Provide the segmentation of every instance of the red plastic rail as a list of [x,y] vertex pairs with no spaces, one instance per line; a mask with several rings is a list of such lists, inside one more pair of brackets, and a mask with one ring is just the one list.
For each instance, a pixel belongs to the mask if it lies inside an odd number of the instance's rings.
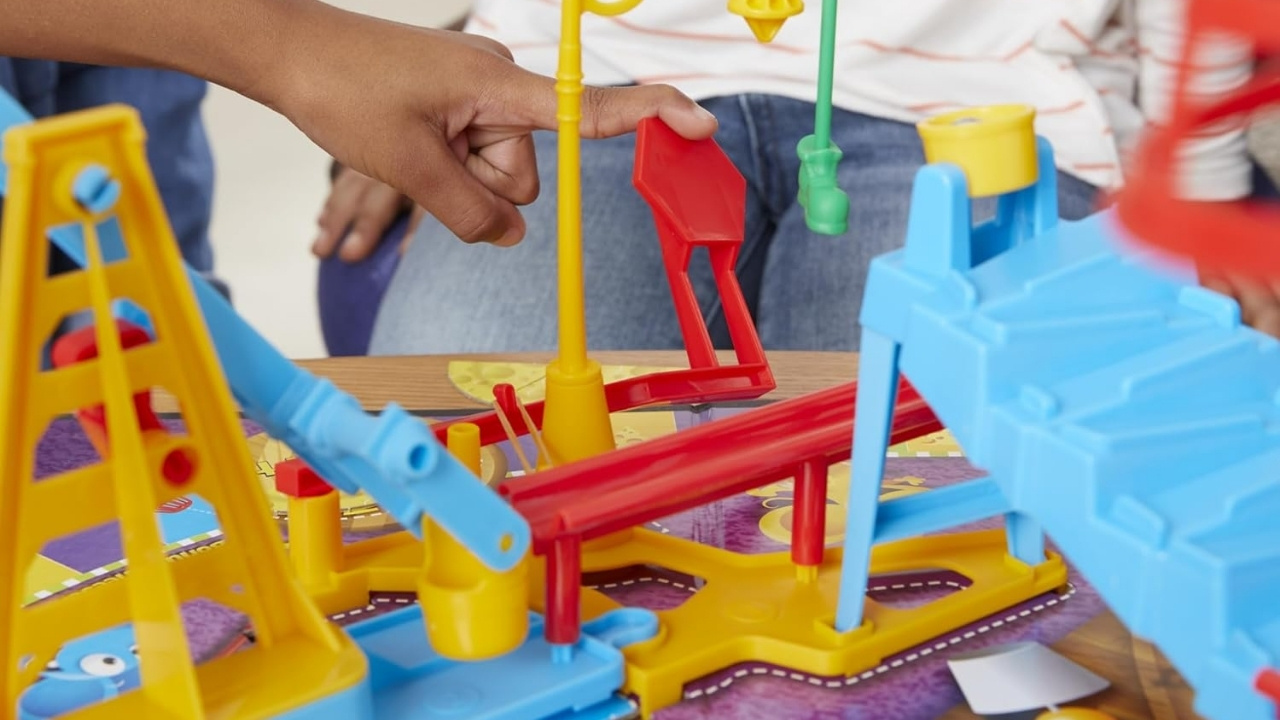
[[[666,274],[671,288],[690,368],[617,381],[605,386],[606,400],[611,413],[657,404],[698,403],[756,399],[777,387],[734,270],[743,239],[746,195],[746,181],[714,140],[690,141],[681,137],[655,117],[639,123],[633,183],[651,207],[658,232]],[[737,365],[720,365],[688,274],[694,250],[700,246],[707,250]],[[482,444],[493,444],[507,439],[496,413],[487,412],[434,426],[439,441],[446,442],[448,426],[456,421],[479,425]],[[538,402],[525,406],[535,424],[541,425],[544,403]],[[524,426],[512,418],[514,428]]]
[[[823,547],[827,467],[851,457],[856,382],[743,413],[739,415],[505,483],[497,488],[531,524],[534,553],[548,556],[547,638],[551,643],[573,643],[579,637],[580,543],[791,477],[798,478],[792,555],[798,565],[820,563]],[[900,386],[892,429],[892,443],[902,442],[942,429],[942,425],[918,393],[904,381]]]

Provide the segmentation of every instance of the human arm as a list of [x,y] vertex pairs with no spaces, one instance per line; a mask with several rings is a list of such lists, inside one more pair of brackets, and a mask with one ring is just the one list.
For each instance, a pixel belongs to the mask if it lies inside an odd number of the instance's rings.
[[[530,132],[557,127],[554,80],[521,70],[499,43],[458,33],[410,27],[341,10],[314,0],[221,0],[204,4],[168,0],[40,0],[0,0],[0,54],[108,65],[163,67],[203,77],[279,111],[342,164],[400,190],[466,241],[511,244],[523,237],[524,225],[516,206],[531,202],[539,191]],[[630,132],[643,117],[659,116],[684,136],[701,139],[715,131],[715,121],[687,98],[666,87],[584,90],[582,132],[586,139]]]

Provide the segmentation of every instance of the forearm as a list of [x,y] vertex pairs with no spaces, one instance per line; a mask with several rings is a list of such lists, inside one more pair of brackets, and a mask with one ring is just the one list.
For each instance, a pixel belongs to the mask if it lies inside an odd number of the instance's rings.
[[203,78],[268,104],[275,102],[270,87],[288,80],[280,76],[298,44],[314,41],[314,28],[335,24],[342,11],[312,0],[5,0],[0,0],[0,55],[105,65],[155,67],[180,71]]

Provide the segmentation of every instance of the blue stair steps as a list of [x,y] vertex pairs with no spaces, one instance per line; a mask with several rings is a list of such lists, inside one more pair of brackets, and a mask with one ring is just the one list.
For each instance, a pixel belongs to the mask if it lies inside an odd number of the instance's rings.
[[[938,207],[915,204],[906,248],[873,262],[863,307],[864,348],[897,344],[897,369],[908,377],[1017,514],[1034,519],[1135,634],[1155,642],[1197,691],[1197,710],[1211,720],[1273,720],[1276,704],[1254,685],[1280,658],[1280,343],[1241,325],[1235,302],[1169,276],[1122,250],[1116,224],[1106,212],[1077,223],[1061,222],[1035,237],[994,238],[992,229],[979,230],[984,245],[1008,248],[970,269],[955,232],[971,232],[964,224],[937,218]],[[962,177],[945,167],[930,166],[918,175],[916,198],[948,198],[944,211],[967,199]],[[892,354],[874,352],[863,357],[860,384],[879,385],[894,371]],[[1053,173],[1052,152],[1041,142],[1042,176]],[[1018,202],[1052,203],[1052,193],[1040,192]]]

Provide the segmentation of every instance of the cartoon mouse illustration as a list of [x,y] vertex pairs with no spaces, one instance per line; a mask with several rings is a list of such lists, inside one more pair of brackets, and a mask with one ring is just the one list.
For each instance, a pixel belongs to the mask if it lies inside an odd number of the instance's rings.
[[48,720],[119,695],[141,685],[134,633],[130,626],[121,626],[80,638],[64,645],[35,682],[19,698],[17,720]]

